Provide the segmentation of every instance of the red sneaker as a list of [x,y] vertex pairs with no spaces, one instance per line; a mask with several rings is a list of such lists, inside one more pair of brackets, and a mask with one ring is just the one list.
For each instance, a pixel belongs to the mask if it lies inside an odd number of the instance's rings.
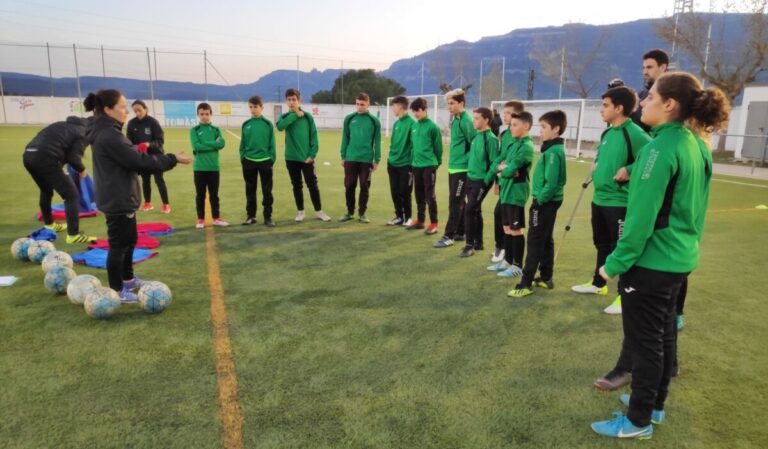
[[154,209],[153,204],[152,206],[151,202],[145,202],[140,208],[139,210],[142,211],[150,211]]
[[436,234],[438,230],[438,223],[436,222],[432,223],[430,223],[430,224],[425,231],[425,234],[430,235]]
[[161,209],[161,212],[167,214],[169,214],[171,211],[170,205],[168,204],[164,204]]

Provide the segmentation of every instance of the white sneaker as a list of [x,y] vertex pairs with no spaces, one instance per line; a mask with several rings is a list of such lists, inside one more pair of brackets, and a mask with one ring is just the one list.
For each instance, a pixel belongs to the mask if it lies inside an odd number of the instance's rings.
[[205,225],[205,221],[203,220],[198,220],[195,227],[198,229],[204,229]]
[[393,218],[386,223],[386,225],[392,226],[395,225],[399,225],[403,223],[403,219],[400,217],[397,217]]
[[496,248],[491,259],[491,262],[495,263],[499,263],[505,259],[505,250]]
[[229,226],[229,223],[219,218],[220,219],[217,219],[213,220],[213,225],[216,226],[225,227]]
[[305,217],[305,213],[303,210],[299,210],[301,211],[298,211],[296,216],[294,220],[296,222],[303,222]]
[[622,296],[617,296],[615,300],[609,306],[604,309],[604,313],[611,315],[618,315],[622,314],[621,297]]
[[403,225],[401,226],[407,227],[411,226],[413,224],[413,220],[410,218],[401,224]]
[[602,287],[597,287],[590,282],[585,284],[577,285],[572,287],[572,291],[577,293],[584,294],[588,294],[605,295],[608,293],[608,289],[607,285]]
[[488,266],[487,269],[488,271],[497,272],[501,272],[507,270],[510,266],[510,264],[505,260],[503,260],[495,264]]
[[324,222],[328,222],[331,221],[331,217],[321,210],[316,212],[315,214],[317,218]]

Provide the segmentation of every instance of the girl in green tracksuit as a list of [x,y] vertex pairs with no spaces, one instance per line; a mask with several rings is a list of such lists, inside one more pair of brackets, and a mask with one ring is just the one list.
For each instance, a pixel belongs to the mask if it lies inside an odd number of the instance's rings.
[[592,428],[599,434],[615,437],[649,438],[652,434],[651,420],[657,423],[664,419],[664,407],[676,352],[675,325],[675,307],[678,290],[699,263],[699,247],[707,205],[708,189],[712,167],[706,148],[691,130],[718,129],[727,122],[730,105],[722,92],[715,88],[705,90],[697,79],[686,72],[667,73],[658,79],[643,102],[642,121],[652,127],[653,140],[642,149],[631,174],[626,219],[622,235],[616,247],[599,271],[603,279],[610,280],[618,275],[623,308],[624,350],[629,351],[632,362],[632,392],[628,402],[628,413],[612,420],[593,423]]

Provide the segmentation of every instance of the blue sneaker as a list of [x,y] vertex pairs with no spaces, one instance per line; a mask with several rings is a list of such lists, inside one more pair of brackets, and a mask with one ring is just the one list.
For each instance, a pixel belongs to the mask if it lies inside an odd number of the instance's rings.
[[[657,425],[662,424],[665,418],[665,410],[659,410],[653,409],[651,419],[652,423]],[[622,394],[620,397],[620,402],[627,407],[629,407],[630,398],[630,394]]]
[[119,294],[121,303],[137,303],[138,301],[138,296],[129,289],[128,288],[124,286],[120,293]]
[[678,332],[683,330],[684,322],[684,320],[683,315],[677,315],[676,318],[677,324],[677,328]]
[[491,265],[487,267],[488,272],[489,271],[496,272],[501,272],[509,268],[511,266],[506,261],[502,260],[502,261]]
[[509,266],[506,270],[497,273],[497,276],[505,278],[513,278],[522,275],[522,269],[514,265]]
[[591,428],[597,433],[601,435],[616,438],[624,438],[622,439],[634,438],[643,440],[651,438],[653,433],[653,426],[649,425],[645,427],[637,427],[632,424],[627,417],[620,412],[614,412],[614,419],[605,421],[599,421],[591,424]]
[[123,290],[128,290],[126,291],[135,290],[139,288],[140,288],[143,282],[138,276],[134,276],[133,280],[123,282]]

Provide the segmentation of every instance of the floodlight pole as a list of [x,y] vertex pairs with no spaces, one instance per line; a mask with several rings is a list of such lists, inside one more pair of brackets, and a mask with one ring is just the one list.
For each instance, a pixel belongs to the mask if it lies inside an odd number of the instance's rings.
[[3,115],[3,123],[7,124],[7,117],[5,104],[4,97],[4,89],[2,79],[2,72],[0,72],[0,103],[2,103]]
[[208,88],[207,67],[207,51],[205,50],[203,51],[204,61],[204,82],[205,96],[207,102],[208,100]]
[[146,49],[148,65],[149,83],[151,100],[152,104],[152,113],[156,115],[155,101],[153,81],[152,74],[152,69],[150,55],[150,51],[148,47]]
[[420,94],[423,95],[424,95],[424,63],[422,60],[421,65],[421,87]]
[[106,78],[105,60],[104,49],[103,45],[100,46],[101,53],[101,57],[102,67],[103,77]]
[[301,91],[300,90],[300,57],[298,54],[296,58],[297,66],[297,90]]
[[479,80],[478,101],[478,107],[482,107],[482,98],[483,76],[483,63],[484,61],[481,57],[480,64],[480,76]]
[[50,47],[48,42],[46,42],[47,57],[48,61],[49,76],[51,91],[51,97],[55,96],[54,95],[54,83],[52,75],[52,69],[50,51]]
[[[77,57],[76,46],[77,45],[73,44],[73,48],[74,62],[76,74],[76,79],[78,98],[78,102],[82,102],[81,84],[80,83],[79,71]],[[83,108],[79,106],[79,112],[82,118],[83,112]]]
[[341,72],[340,76],[341,80],[341,96],[340,101],[342,114],[344,110],[344,62],[345,61],[341,60]]

